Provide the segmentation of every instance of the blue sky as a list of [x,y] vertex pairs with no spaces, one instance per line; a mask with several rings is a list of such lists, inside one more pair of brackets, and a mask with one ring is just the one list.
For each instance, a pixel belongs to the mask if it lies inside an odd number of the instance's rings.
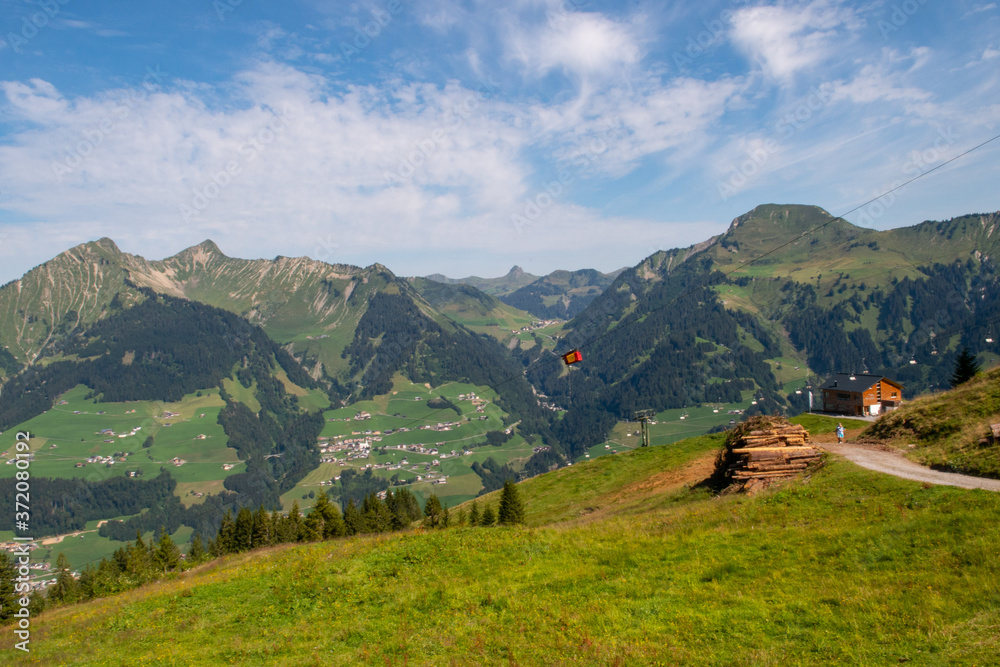
[[[399,275],[502,276],[514,263],[537,275],[560,268],[609,270],[636,263],[657,249],[687,246],[725,230],[733,218],[762,203],[812,203],[838,215],[1000,133],[1000,12],[996,2],[935,1],[675,2],[376,0],[365,2],[194,0],[137,3],[112,0],[0,0],[0,280],[5,282],[76,244],[108,235],[124,250],[157,260],[210,237],[233,257],[304,256],[365,266],[380,261]],[[1000,139],[847,218],[878,230],[1000,208],[1000,146]]]

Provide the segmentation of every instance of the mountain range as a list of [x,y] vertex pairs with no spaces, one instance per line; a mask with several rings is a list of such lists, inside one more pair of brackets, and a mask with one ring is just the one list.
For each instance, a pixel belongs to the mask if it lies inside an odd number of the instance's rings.
[[[530,276],[516,268],[499,279],[401,278],[379,263],[365,268],[300,258],[230,259],[210,240],[157,262],[123,252],[108,238],[77,246],[0,288],[0,390],[2,428],[16,427],[51,408],[64,392],[82,384],[92,400],[174,400],[193,391],[211,392],[227,440],[242,462],[225,484],[229,503],[273,504],[308,473],[316,460],[309,444],[323,411],[364,401],[387,402],[403,381],[432,388],[455,382],[493,388],[509,435],[520,436],[529,448],[520,465],[533,473],[587,456],[638,410],[680,410],[706,405],[749,412],[804,411],[810,388],[833,371],[885,374],[904,384],[906,398],[947,384],[958,350],[967,346],[985,365],[995,364],[1000,312],[1000,213],[975,214],[887,231],[862,229],[813,206],[768,204],[737,217],[725,233],[687,248],[658,251],[633,267],[609,275],[589,270]],[[208,351],[201,361],[178,348],[181,339]],[[584,362],[567,367],[558,356],[577,348]],[[176,508],[168,523],[174,527],[189,510]],[[179,331],[173,344],[156,331]]]

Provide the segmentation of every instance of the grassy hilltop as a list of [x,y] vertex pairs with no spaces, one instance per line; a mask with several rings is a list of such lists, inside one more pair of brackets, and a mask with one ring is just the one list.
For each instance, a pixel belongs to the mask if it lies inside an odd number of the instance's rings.
[[[1000,494],[927,486],[866,471],[833,456],[811,476],[754,497],[717,497],[695,483],[704,478],[723,436],[715,435],[604,457],[534,478],[518,485],[529,512],[526,528],[452,528],[293,546],[230,557],[172,579],[110,599],[53,610],[33,620],[31,663],[377,665],[581,664],[771,665],[800,664],[991,664],[997,655],[1000,618]],[[824,430],[831,426],[813,416],[810,428]],[[6,632],[0,645],[9,650],[12,639]]]

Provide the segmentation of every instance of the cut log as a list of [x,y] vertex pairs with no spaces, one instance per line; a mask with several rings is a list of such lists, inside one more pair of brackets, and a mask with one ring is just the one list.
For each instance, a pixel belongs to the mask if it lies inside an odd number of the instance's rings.
[[773,447],[738,448],[730,450],[734,453],[740,454],[764,451],[770,451],[781,452],[809,450],[816,452],[815,448],[807,446],[788,446],[786,447],[777,446]]

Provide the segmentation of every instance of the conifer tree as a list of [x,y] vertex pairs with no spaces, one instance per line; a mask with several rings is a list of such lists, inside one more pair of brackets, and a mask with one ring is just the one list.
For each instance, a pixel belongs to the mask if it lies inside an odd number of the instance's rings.
[[322,519],[322,537],[326,539],[343,536],[347,533],[343,518],[339,509],[335,503],[330,502],[325,491],[322,491],[317,499],[317,503],[313,511],[319,512]]
[[253,545],[254,521],[254,517],[250,510],[246,507],[241,507],[238,513],[234,523],[232,545],[232,550],[236,552],[241,552],[250,550]]
[[285,528],[283,532],[284,541],[288,542],[297,541],[301,541],[304,536],[303,531],[301,511],[297,500],[295,500],[285,520]]
[[272,540],[271,523],[271,517],[262,504],[258,508],[254,514],[251,544],[251,548],[255,549],[271,545]]
[[349,499],[344,512],[344,521],[347,535],[361,534],[365,532],[365,526],[364,517],[355,505],[353,499]]
[[73,577],[68,560],[63,552],[60,553],[57,559],[56,567],[59,573],[55,584],[50,587],[48,591],[48,598],[54,602],[61,603],[72,603],[78,599],[79,586],[77,580]]
[[488,503],[486,503],[479,520],[479,525],[484,526],[492,526],[495,522],[496,518],[492,506]]
[[137,535],[135,543],[127,547],[126,554],[127,565],[125,571],[128,576],[128,584],[133,586],[142,584],[151,579],[153,570],[152,553],[143,540],[140,532],[137,529]]
[[199,533],[195,533],[192,539],[187,559],[187,563],[196,564],[205,559],[206,555],[201,536]]
[[500,525],[509,525],[524,524],[525,510],[515,483],[509,479],[504,482],[499,505],[497,520]]
[[177,568],[180,562],[180,552],[178,548],[171,538],[165,527],[161,527],[161,536],[155,550],[155,558],[158,565],[164,573]]
[[477,500],[473,500],[470,510],[469,515],[469,526],[475,526],[479,525],[481,519],[479,506]]
[[976,355],[972,354],[968,347],[965,347],[956,359],[954,371],[951,380],[951,387],[954,388],[966,382],[976,376],[981,371],[981,366],[976,359]]
[[234,552],[234,524],[232,514],[228,508],[222,518],[215,542],[216,551],[212,554],[219,556],[228,554]]
[[317,541],[321,539],[323,527],[322,520],[319,513],[312,509],[302,523],[300,541]]
[[424,526],[434,528],[439,526],[442,519],[443,509],[440,500],[436,495],[432,493],[428,497],[425,503],[424,512]]
[[97,583],[97,572],[91,564],[87,564],[82,571],[78,581],[79,587],[79,598],[84,600],[96,598],[95,591]]

